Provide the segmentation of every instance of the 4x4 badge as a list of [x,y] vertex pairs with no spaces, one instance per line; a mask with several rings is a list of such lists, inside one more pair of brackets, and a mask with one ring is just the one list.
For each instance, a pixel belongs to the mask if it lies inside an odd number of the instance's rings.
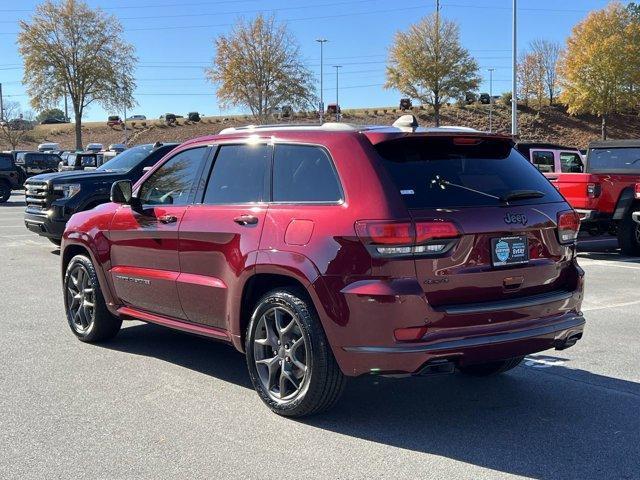
[[522,214],[506,213],[505,217],[504,218],[505,223],[510,224],[519,224],[526,225],[528,221],[526,215]]

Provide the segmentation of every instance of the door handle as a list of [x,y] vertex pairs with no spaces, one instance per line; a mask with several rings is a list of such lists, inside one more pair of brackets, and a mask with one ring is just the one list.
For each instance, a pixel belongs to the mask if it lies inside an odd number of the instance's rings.
[[164,224],[168,224],[177,222],[177,217],[172,215],[165,215],[158,218],[159,221]]
[[234,222],[244,226],[249,225],[254,225],[258,223],[258,218],[252,215],[241,215],[239,216],[234,218]]

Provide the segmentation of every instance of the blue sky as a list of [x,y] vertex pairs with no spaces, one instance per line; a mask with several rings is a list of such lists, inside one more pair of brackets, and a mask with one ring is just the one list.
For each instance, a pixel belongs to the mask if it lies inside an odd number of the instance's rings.
[[[207,115],[239,113],[236,111],[220,111],[213,86],[204,79],[204,70],[214,56],[214,37],[229,31],[232,23],[240,17],[251,18],[259,12],[274,13],[279,20],[287,22],[300,44],[304,59],[320,81],[320,45],[314,41],[321,36],[330,40],[325,45],[325,105],[335,100],[335,64],[340,64],[340,104],[345,108],[395,105],[401,96],[397,91],[383,89],[386,53],[395,32],[404,29],[435,9],[435,0],[306,0],[89,0],[88,3],[119,17],[124,27],[126,40],[135,45],[138,58],[136,99],[139,105],[130,113],[141,113],[153,119],[166,112],[183,114],[194,109]],[[489,91],[487,68],[494,68],[494,95],[510,89],[511,61],[511,0],[441,0],[442,15],[460,24],[463,44],[479,62],[485,80],[480,90]],[[564,42],[574,25],[591,10],[605,7],[607,0],[518,0],[519,23],[518,42],[520,51],[535,37]],[[0,0],[0,79],[5,99],[18,101],[28,109],[28,98],[20,81],[22,77],[21,59],[15,45],[18,19],[28,19],[38,0]],[[107,114],[99,105],[91,105],[85,120],[103,120]]]

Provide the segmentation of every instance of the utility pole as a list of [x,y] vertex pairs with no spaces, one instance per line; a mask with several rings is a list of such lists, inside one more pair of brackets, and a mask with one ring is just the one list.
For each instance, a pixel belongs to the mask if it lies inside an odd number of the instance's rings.
[[0,83],[0,120],[1,122],[4,118],[3,100],[2,89],[2,83]]
[[492,75],[495,68],[490,68],[488,69],[490,76],[490,94],[489,115],[489,131],[491,134],[492,130],[492,111],[493,103],[492,82]]
[[64,99],[64,108],[65,122],[68,122],[69,120],[68,111],[67,94],[65,90]]
[[[124,117],[123,121],[124,129],[124,144],[127,145],[128,140],[127,123],[126,125],[127,113],[126,101],[125,99],[124,108]],[[125,72],[123,68],[123,76]]]
[[340,65],[333,65],[336,70],[336,122],[340,122],[340,113],[339,94],[339,69],[343,67]]
[[324,38],[320,38],[315,40],[320,44],[320,53],[321,57],[320,62],[320,97],[319,112],[320,122],[322,125],[324,113],[323,90],[323,46],[328,40]]
[[512,101],[512,136],[516,137],[518,133],[517,112],[517,0],[513,0],[512,23]]

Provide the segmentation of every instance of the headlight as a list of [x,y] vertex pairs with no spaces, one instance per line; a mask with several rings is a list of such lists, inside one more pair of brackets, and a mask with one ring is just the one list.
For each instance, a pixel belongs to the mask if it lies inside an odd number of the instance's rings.
[[77,194],[80,190],[80,184],[60,184],[53,187],[54,191],[61,191],[63,194],[63,198],[70,198]]

